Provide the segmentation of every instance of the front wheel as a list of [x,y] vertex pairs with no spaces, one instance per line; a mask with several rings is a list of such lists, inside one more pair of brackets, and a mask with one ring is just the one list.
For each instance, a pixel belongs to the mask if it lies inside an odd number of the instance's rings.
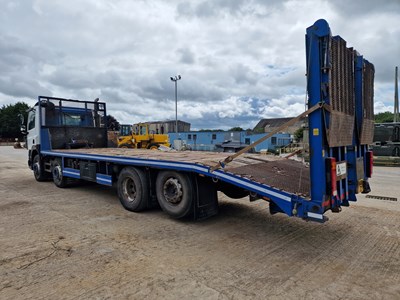
[[180,173],[173,171],[161,171],[158,175],[156,181],[156,189],[157,199],[162,209],[173,218],[181,218],[186,216],[190,214],[193,202],[193,191],[191,181],[188,175],[184,173]]
[[160,145],[156,143],[154,143],[150,144],[147,148],[147,149],[154,150],[159,150],[157,149],[161,146]]

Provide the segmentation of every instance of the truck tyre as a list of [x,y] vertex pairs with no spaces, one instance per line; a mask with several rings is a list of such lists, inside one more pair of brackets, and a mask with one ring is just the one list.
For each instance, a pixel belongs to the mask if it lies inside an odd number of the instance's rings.
[[43,163],[41,162],[39,154],[36,154],[33,159],[32,168],[34,175],[35,179],[40,182],[47,180],[46,175],[43,167]]
[[139,169],[131,167],[126,167],[120,172],[117,185],[118,196],[121,203],[124,208],[130,211],[138,212],[143,210],[147,208],[149,197],[149,186],[147,178],[145,172]]
[[153,144],[149,144],[149,147],[148,145],[147,149],[154,150],[159,150],[157,149],[161,146],[160,145],[156,143],[151,143]]
[[172,217],[175,218],[181,218],[186,216],[190,214],[193,202],[193,191],[191,181],[187,174],[173,171],[161,171],[158,175],[156,181],[156,189],[157,199],[163,211],[164,211]]
[[56,159],[52,161],[51,166],[51,172],[53,180],[54,183],[57,187],[62,188],[66,187],[68,183],[68,178],[64,177],[62,171],[62,166],[61,161],[60,159]]

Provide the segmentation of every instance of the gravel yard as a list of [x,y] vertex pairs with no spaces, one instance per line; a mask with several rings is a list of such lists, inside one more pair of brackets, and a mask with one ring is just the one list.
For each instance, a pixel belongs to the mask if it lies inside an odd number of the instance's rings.
[[400,299],[400,168],[374,167],[370,196],[397,198],[398,201],[373,199],[360,194],[359,201],[338,214],[327,213],[330,219],[326,224],[307,222],[281,214],[271,216],[268,211],[268,203],[263,201],[250,202],[246,199],[232,200],[220,194],[220,211],[218,215],[207,220],[198,222],[173,220],[158,209],[137,213],[127,212],[120,204],[114,189],[92,184],[59,189],[51,182],[37,183],[27,165],[27,150],[3,146],[0,150],[0,299],[72,299],[76,298],[185,299]]

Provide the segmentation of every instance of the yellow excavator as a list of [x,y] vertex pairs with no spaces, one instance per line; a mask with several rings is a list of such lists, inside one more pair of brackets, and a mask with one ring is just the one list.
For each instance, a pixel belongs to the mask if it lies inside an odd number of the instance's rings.
[[132,125],[121,125],[121,131],[123,135],[118,137],[118,148],[127,148],[146,149],[157,150],[159,147],[161,145],[169,147],[168,135],[164,134],[150,133],[149,129],[149,125],[146,123],[140,123]]

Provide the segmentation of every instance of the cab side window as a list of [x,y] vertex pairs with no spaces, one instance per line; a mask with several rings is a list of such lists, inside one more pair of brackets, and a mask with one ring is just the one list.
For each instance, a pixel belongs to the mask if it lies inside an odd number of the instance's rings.
[[35,114],[33,113],[29,115],[28,124],[28,130],[30,130],[34,128],[35,128]]

